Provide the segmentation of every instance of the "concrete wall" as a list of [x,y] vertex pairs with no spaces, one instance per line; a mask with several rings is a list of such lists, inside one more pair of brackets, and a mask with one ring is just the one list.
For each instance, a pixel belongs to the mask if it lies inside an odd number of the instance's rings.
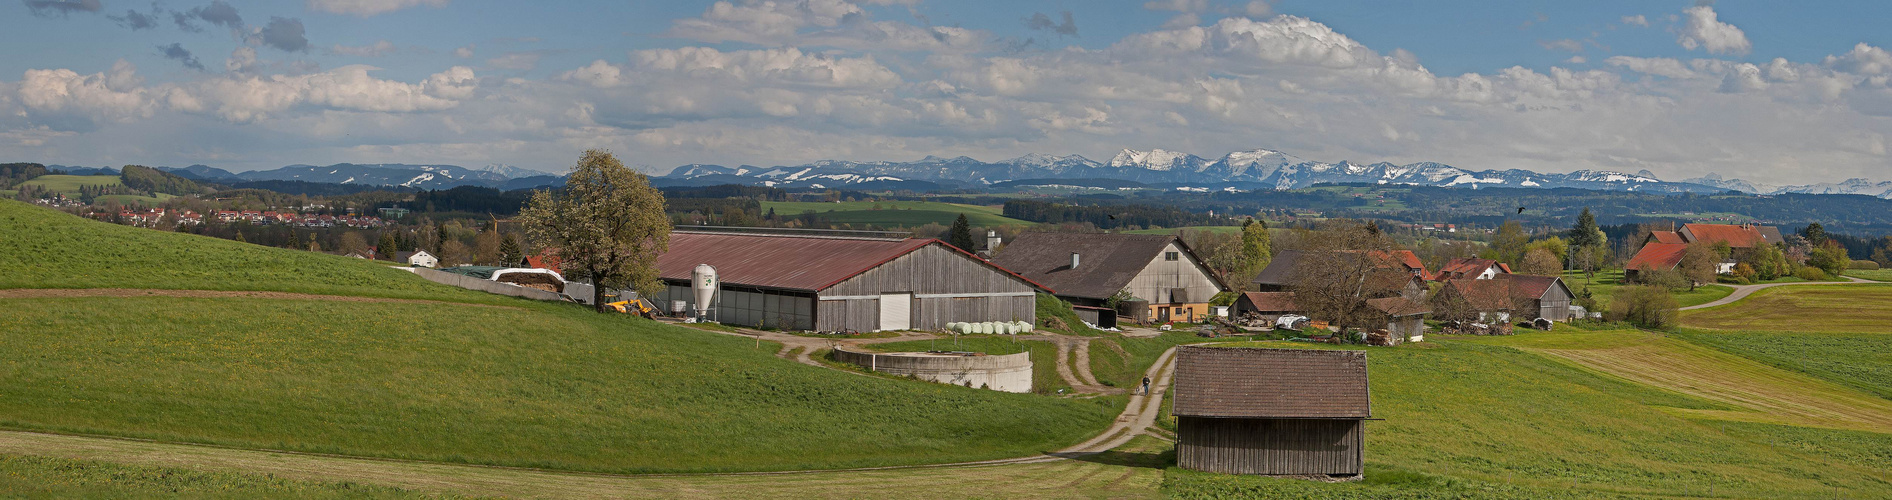
[[567,301],[561,294],[482,279],[425,268],[396,267],[413,273],[434,282],[474,290],[538,300],[553,301]]
[[1006,355],[976,356],[935,355],[923,353],[876,353],[852,351],[837,346],[832,352],[832,357],[837,361],[855,364],[879,372],[897,375],[910,375],[920,379],[956,385],[1019,393],[1031,392],[1033,366],[1028,352]]

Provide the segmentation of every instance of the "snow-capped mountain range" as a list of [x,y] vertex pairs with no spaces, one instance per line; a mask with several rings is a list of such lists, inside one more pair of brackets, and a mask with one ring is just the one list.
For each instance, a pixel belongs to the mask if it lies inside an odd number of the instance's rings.
[[1662,181],[1646,171],[1633,174],[1605,171],[1581,170],[1565,174],[1545,174],[1524,170],[1496,170],[1472,171],[1432,162],[1397,165],[1383,162],[1370,164],[1318,162],[1267,149],[1232,152],[1215,159],[1162,149],[1144,151],[1125,149],[1106,162],[1097,162],[1078,155],[1056,156],[1036,153],[998,162],[984,162],[963,156],[952,158],[930,156],[914,162],[855,162],[827,160],[794,167],[727,167],[697,164],[681,166],[662,178],[669,184],[736,183],[788,187],[847,187],[854,184],[916,181],[977,186],[1024,179],[1110,179],[1134,181],[1153,185],[1253,189],[1293,189],[1321,183],[1364,183],[1468,187],[1574,188],[1662,192],[1720,192],[1723,187]]
[[[999,183],[1032,184],[1054,180],[1092,179],[1134,182],[1159,187],[1201,191],[1211,189],[1294,189],[1321,183],[1360,183],[1475,188],[1490,187],[1559,188],[1672,193],[1713,193],[1735,191],[1766,195],[1791,193],[1868,195],[1892,200],[1892,181],[1878,182],[1862,179],[1793,186],[1771,186],[1713,175],[1668,182],[1645,170],[1633,173],[1598,170],[1579,170],[1567,173],[1541,173],[1521,169],[1472,171],[1430,161],[1408,164],[1311,161],[1269,148],[1232,152],[1215,159],[1165,149],[1123,150],[1104,163],[1075,154],[1062,156],[1034,153],[993,163],[962,156],[947,158],[931,156],[910,162],[824,160],[796,166],[757,167],[686,164],[651,180],[658,187],[734,184],[796,188],[903,189],[925,190],[946,187],[977,188]],[[277,180],[440,189],[469,185],[509,190],[559,185],[563,176],[515,166],[495,164],[477,168],[446,165],[341,163],[325,166],[303,165],[237,173],[202,165],[156,168],[199,181],[222,182]],[[77,174],[117,174],[116,168],[48,166]]]

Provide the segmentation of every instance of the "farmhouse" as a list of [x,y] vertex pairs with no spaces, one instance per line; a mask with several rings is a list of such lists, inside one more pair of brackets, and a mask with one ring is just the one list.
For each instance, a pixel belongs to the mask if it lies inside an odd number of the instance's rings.
[[993,258],[993,262],[1054,290],[1057,296],[1073,303],[1080,318],[1102,327],[1114,327],[1119,311],[1104,307],[1122,291],[1135,300],[1120,309],[1137,321],[1178,322],[1204,321],[1214,315],[1208,301],[1227,289],[1201,261],[1187,245],[1174,235],[1090,234],[1065,233],[1026,233],[1018,237]]
[[1029,280],[935,239],[824,236],[793,234],[740,234],[699,231],[673,231],[667,252],[658,257],[656,268],[666,288],[652,299],[661,310],[679,304],[694,309],[690,283],[692,270],[701,263],[715,267],[720,283],[711,318],[725,324],[788,330],[843,332],[944,328],[948,322],[1035,321],[1035,294],[1041,287]]
[[1434,311],[1441,320],[1458,321],[1469,321],[1481,323],[1509,323],[1511,312],[1517,307],[1513,302],[1511,281],[1507,279],[1458,279],[1446,282],[1432,298]]
[[1372,417],[1364,351],[1233,348],[1178,346],[1171,413],[1178,417],[1177,464],[1187,469],[1230,474],[1359,476],[1363,470],[1364,421]]
[[[1255,291],[1270,292],[1279,292],[1288,291],[1293,285],[1292,281],[1306,254],[1299,250],[1285,250],[1273,256],[1269,264],[1251,280],[1251,286]],[[1423,266],[1422,261],[1412,252],[1408,250],[1374,251],[1367,254],[1373,261],[1373,266],[1383,271],[1395,271],[1420,280],[1430,280],[1435,276]]]
[[1641,271],[1659,271],[1676,269],[1688,244],[1699,242],[1710,244],[1726,244],[1731,251],[1730,257],[1717,265],[1716,273],[1725,274],[1732,272],[1736,262],[1761,245],[1781,244],[1785,241],[1778,227],[1746,224],[1686,224],[1674,231],[1653,231],[1643,241],[1637,253],[1625,266],[1625,280],[1635,281]]
[[411,266],[432,268],[438,266],[438,259],[431,254],[423,250],[419,250],[411,252],[396,252],[396,260],[400,262],[405,262]]
[[1435,276],[1436,280],[1443,281],[1462,279],[1489,280],[1500,274],[1510,274],[1511,270],[1507,265],[1491,259],[1471,258],[1455,258],[1443,265]]

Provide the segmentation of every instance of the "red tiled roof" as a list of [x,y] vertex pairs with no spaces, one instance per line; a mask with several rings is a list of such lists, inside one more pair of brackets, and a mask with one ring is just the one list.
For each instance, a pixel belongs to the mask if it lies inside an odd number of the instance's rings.
[[1298,307],[1294,302],[1292,292],[1244,292],[1243,297],[1256,311],[1270,312],[1274,311],[1285,312],[1300,311]]
[[688,280],[697,264],[710,264],[716,268],[719,279],[726,283],[783,289],[819,291],[920,248],[935,244],[948,248],[1038,288],[1043,287],[1019,275],[935,239],[872,239],[682,232],[673,232],[670,237],[668,251],[658,257],[656,265],[660,279]]
[[1172,414],[1182,416],[1251,418],[1324,418],[1355,419],[1371,417],[1365,351],[1234,348],[1183,346],[1177,348]]
[[1476,276],[1488,268],[1497,267],[1506,274],[1510,273],[1509,268],[1494,260],[1477,258],[1458,258],[1449,261],[1441,267],[1436,276],[1440,280],[1449,280]]
[[1654,241],[1660,243],[1678,244],[1687,243],[1679,233],[1675,231],[1653,231],[1650,236]]
[[564,272],[561,268],[562,260],[558,255],[558,250],[555,248],[542,249],[537,255],[531,255],[524,258],[524,263],[525,267],[544,269],[562,273]]
[[1561,278],[1552,276],[1538,276],[1514,274],[1507,274],[1500,278],[1511,282],[1510,289],[1514,298],[1521,299],[1537,299],[1542,297],[1550,288],[1561,284]]
[[1648,243],[1629,261],[1625,264],[1624,268],[1630,270],[1667,270],[1675,268],[1679,264],[1686,249],[1687,244],[1671,243]]
[[1753,226],[1722,224],[1685,224],[1684,229],[1692,237],[1692,241],[1704,241],[1711,244],[1725,242],[1732,248],[1751,248],[1766,243],[1766,239],[1758,228]]

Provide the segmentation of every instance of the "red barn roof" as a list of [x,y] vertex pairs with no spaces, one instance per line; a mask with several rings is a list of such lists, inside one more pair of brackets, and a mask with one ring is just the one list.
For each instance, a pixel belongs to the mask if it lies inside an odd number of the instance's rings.
[[1767,243],[1766,238],[1757,227],[1748,225],[1708,224],[1685,224],[1683,230],[1691,237],[1689,241],[1704,241],[1710,244],[1725,242],[1732,248],[1750,248]]
[[1678,231],[1655,231],[1650,234],[1650,238],[1655,242],[1660,243],[1678,244],[1687,243]]
[[1044,287],[1024,277],[935,239],[878,239],[686,232],[673,232],[670,237],[668,251],[659,257],[656,264],[660,279],[688,280],[697,264],[709,264],[715,267],[720,281],[727,283],[782,289],[820,291],[901,256],[930,245],[938,244],[1038,288]]
[[1676,243],[1648,243],[1623,267],[1629,270],[1666,270],[1675,268],[1679,264],[1688,245]]

